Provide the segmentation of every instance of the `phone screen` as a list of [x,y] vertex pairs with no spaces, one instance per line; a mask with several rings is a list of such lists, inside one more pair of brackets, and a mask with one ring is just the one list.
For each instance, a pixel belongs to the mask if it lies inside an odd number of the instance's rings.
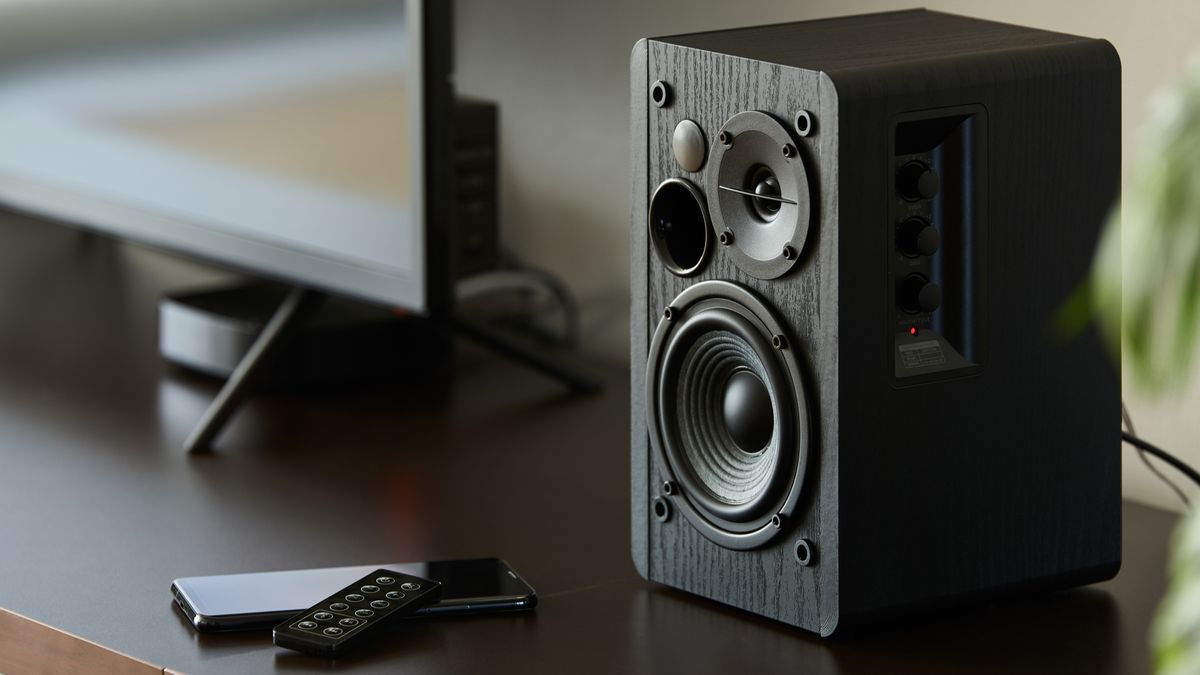
[[443,586],[441,603],[452,602],[484,602],[498,598],[532,596],[535,592],[504,561],[497,559],[478,559],[474,560],[440,561],[403,565],[400,571],[417,570],[409,573],[442,582]]
[[309,607],[375,569],[386,568],[442,582],[442,597],[439,602],[420,610],[417,614],[467,613],[529,609],[536,605],[536,593],[503,561],[496,558],[415,563],[403,563],[179,578],[171,585],[178,605],[199,630],[246,630],[268,627]]

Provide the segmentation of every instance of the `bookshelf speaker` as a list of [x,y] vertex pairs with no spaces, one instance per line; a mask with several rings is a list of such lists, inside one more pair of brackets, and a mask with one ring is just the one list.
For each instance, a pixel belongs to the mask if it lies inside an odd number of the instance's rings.
[[632,550],[636,567],[645,578],[826,635],[858,621],[911,606],[1003,590],[1084,584],[1114,575],[1120,564],[1120,380],[1097,334],[1059,340],[1048,329],[1052,317],[1084,276],[1119,182],[1121,65],[1109,42],[925,11],[905,11],[642,40],[632,55]]

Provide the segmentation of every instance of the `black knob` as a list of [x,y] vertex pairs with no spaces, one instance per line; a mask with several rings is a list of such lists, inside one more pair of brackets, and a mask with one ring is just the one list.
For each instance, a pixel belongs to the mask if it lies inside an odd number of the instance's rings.
[[902,223],[898,232],[897,242],[900,249],[904,254],[912,257],[921,256],[932,256],[940,249],[940,232],[922,217],[911,217]]
[[931,199],[937,194],[940,187],[940,178],[929,166],[922,162],[916,161],[911,161],[902,166],[897,176],[897,187],[901,195],[906,199],[912,201],[923,199]]
[[934,311],[940,306],[941,298],[941,290],[939,285],[920,274],[911,274],[902,281],[898,290],[898,302],[903,309],[910,313],[924,312],[929,313]]

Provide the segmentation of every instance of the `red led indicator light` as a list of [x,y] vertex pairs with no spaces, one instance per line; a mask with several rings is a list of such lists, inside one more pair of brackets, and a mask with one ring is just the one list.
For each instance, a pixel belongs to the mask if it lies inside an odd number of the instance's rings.
[[909,330],[910,335],[913,336],[917,336],[918,334],[918,328],[916,327],[911,327]]

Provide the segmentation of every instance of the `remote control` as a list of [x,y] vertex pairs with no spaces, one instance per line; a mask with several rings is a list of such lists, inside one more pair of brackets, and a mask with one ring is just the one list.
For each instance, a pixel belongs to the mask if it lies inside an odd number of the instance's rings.
[[368,639],[387,623],[395,619],[410,615],[437,600],[440,594],[441,583],[385,569],[379,569],[323,600],[312,607],[273,628],[273,644],[309,654],[331,658],[340,656],[355,645]]

